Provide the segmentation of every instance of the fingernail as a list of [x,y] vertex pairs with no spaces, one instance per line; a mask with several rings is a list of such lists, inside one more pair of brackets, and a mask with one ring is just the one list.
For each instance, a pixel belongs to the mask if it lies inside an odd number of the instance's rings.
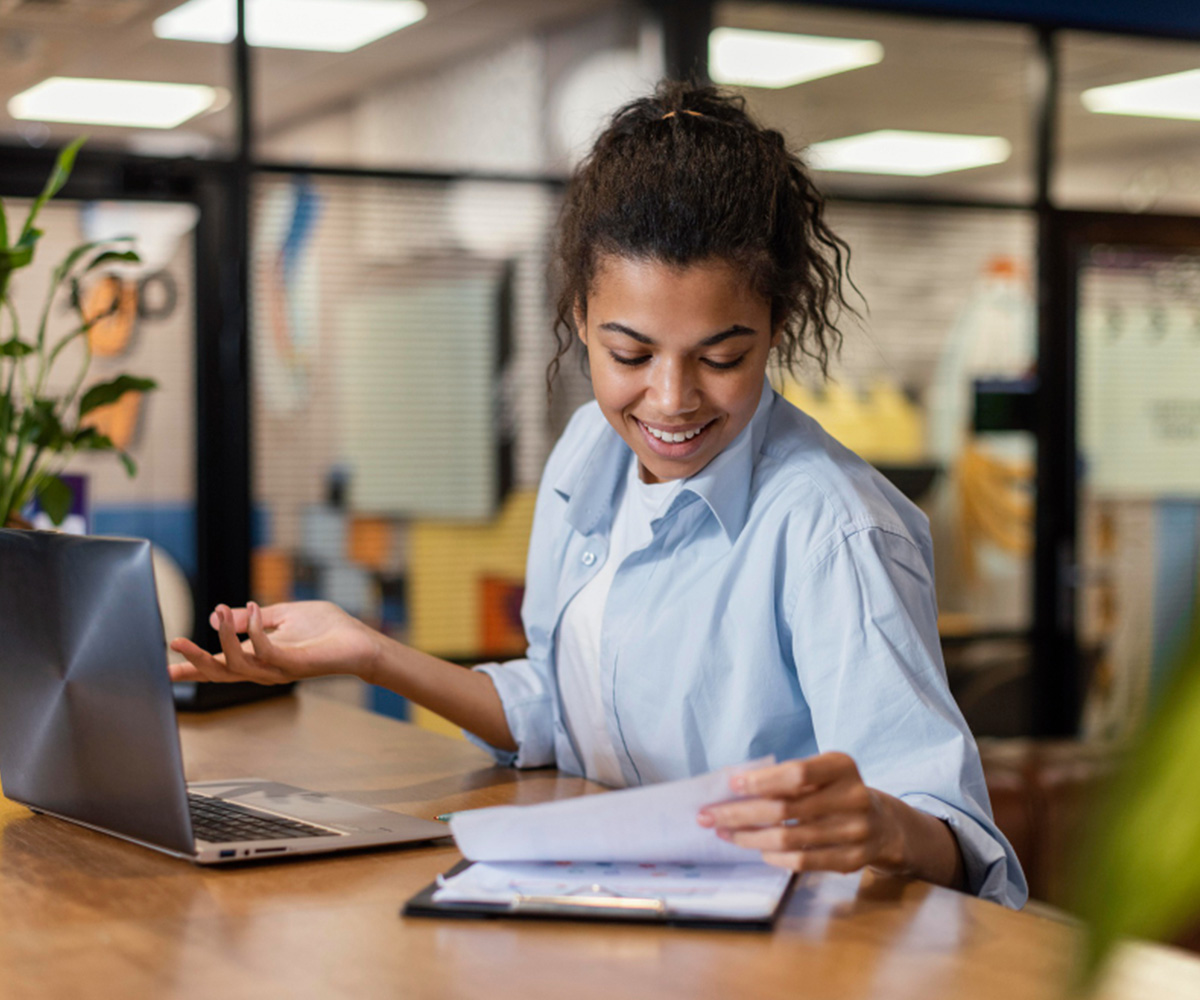
[[732,790],[739,793],[745,792],[747,789],[747,784],[745,776],[740,774],[737,774],[732,777],[730,782]]
[[219,629],[220,623],[220,619],[218,611],[214,610],[210,616],[209,622],[211,627],[214,629]]
[[721,839],[727,841],[732,840],[732,835],[727,829],[716,829],[716,835]]
[[715,825],[715,820],[712,814],[706,810],[703,810],[698,813],[697,819],[698,824],[704,827],[711,827]]

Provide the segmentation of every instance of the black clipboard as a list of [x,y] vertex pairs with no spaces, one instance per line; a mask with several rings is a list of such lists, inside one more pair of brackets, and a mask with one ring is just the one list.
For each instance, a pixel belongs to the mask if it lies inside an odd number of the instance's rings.
[[[793,875],[781,896],[778,904],[770,915],[743,918],[719,917],[673,912],[659,900],[588,896],[522,897],[513,903],[435,902],[433,896],[439,887],[438,881],[429,884],[406,902],[400,912],[404,917],[438,917],[468,919],[519,919],[633,923],[720,930],[770,931],[789,900],[797,881]],[[442,876],[449,879],[463,871],[473,862],[462,860]]]

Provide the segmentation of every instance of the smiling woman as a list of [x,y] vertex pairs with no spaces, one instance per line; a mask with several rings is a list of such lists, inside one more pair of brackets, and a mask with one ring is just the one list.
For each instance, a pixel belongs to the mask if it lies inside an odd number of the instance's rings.
[[682,267],[612,255],[601,262],[589,292],[587,311],[576,316],[577,335],[588,351],[593,388],[601,411],[637,456],[644,482],[680,479],[697,473],[743,431],[757,407],[770,351],[779,341],[771,325],[770,303],[749,286],[740,270],[724,261],[710,261]]
[[176,679],[280,681],[347,670],[451,718],[503,765],[557,767],[616,787],[680,778],[771,754],[781,763],[737,775],[729,801],[702,809],[695,822],[776,864],[797,870],[878,868],[969,890],[1007,905],[1021,906],[1027,889],[1014,853],[993,823],[976,745],[947,687],[938,640],[927,520],[893,486],[772,390],[764,375],[772,351],[787,365],[807,356],[823,369],[838,345],[846,247],[823,223],[823,202],[780,134],[757,126],[737,99],[713,89],[669,83],[618,111],[569,185],[561,226],[557,362],[574,342],[585,349],[596,399],[577,411],[546,464],[536,504],[522,616],[529,647],[525,658],[463,670],[387,639],[328,604],[291,604],[214,612],[223,652],[215,658],[184,639],[172,644],[192,665],[174,669]]

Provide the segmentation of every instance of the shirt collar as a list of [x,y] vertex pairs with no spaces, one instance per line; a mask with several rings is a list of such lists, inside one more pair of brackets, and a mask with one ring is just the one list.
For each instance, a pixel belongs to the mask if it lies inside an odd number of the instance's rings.
[[[683,483],[681,493],[688,491],[705,500],[731,543],[738,537],[747,517],[751,482],[755,461],[764,441],[774,396],[768,380],[764,378],[760,399],[752,420],[729,445],[701,471]],[[554,485],[554,489],[569,503],[564,518],[580,533],[587,534],[612,521],[614,496],[621,476],[626,471],[631,449],[605,420],[605,426],[593,447],[568,464]]]

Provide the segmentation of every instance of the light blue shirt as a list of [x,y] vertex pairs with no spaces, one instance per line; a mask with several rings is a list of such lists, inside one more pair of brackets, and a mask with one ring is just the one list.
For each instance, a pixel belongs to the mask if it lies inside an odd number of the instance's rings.
[[[617,570],[604,612],[599,664],[604,712],[626,785],[684,778],[772,753],[781,761],[836,750],[853,756],[865,783],[947,822],[959,840],[972,893],[1017,908],[1028,898],[1024,875],[1010,845],[994,824],[976,744],[948,688],[937,631],[931,544],[926,517],[885,479],[764,383],[763,394],[751,422],[729,446],[683,486],[663,515],[652,522],[653,541],[628,556]],[[584,772],[564,722],[554,666],[555,633],[566,605],[605,561],[618,484],[635,456],[592,402],[578,410],[548,460],[537,498],[522,611],[529,647],[525,659],[476,667],[493,678],[518,752],[501,751],[471,736],[502,764]]]

